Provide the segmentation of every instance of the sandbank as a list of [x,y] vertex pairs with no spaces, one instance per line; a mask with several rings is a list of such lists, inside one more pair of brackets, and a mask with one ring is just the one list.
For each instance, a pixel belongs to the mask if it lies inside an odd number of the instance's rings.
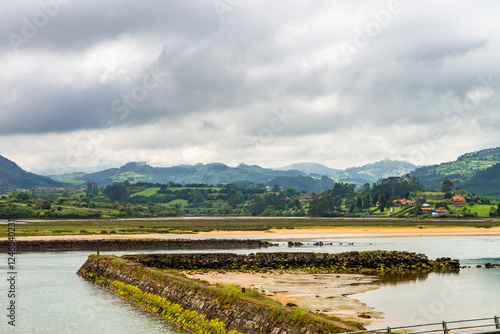
[[[95,235],[75,235],[41,236],[17,237],[16,240],[42,240],[101,239],[144,239],[148,238],[159,239],[194,238],[204,237],[211,238],[254,238],[259,237],[263,239],[283,238],[288,236],[292,238],[305,237],[303,238],[362,237],[413,237],[436,236],[454,236],[467,235],[471,236],[500,235],[500,227],[483,228],[481,227],[426,227],[422,228],[410,227],[337,227],[335,228],[308,228],[286,229],[273,229],[265,231],[218,231],[191,233],[171,234],[127,234],[105,235],[101,234]],[[0,238],[0,240],[4,240],[8,238]]]

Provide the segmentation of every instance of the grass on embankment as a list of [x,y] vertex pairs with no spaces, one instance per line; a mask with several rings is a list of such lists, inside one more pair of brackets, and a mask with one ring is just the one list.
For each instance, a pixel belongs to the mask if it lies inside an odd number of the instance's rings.
[[[215,231],[265,231],[271,229],[299,229],[322,228],[345,228],[358,227],[362,228],[377,227],[397,228],[408,227],[426,228],[431,227],[467,227],[486,228],[500,226],[500,220],[487,219],[479,221],[471,220],[414,219],[410,218],[401,219],[387,218],[367,218],[363,219],[349,218],[310,218],[302,219],[280,218],[238,218],[223,217],[211,219],[193,218],[187,219],[179,218],[160,220],[114,220],[36,221],[16,225],[16,237],[29,236],[85,235],[94,234],[108,235],[121,234],[138,234],[161,233],[167,234],[204,232]],[[7,237],[7,228],[2,228],[0,233],[0,237]]]

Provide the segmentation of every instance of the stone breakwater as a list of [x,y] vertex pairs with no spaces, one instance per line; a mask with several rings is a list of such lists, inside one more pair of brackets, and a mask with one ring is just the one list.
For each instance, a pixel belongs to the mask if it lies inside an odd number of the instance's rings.
[[263,334],[304,334],[339,333],[363,329],[359,324],[343,322],[337,318],[306,312],[297,307],[284,306],[250,289],[245,290],[235,286],[214,286],[203,281],[190,279],[174,272],[148,267],[123,257],[91,255],[86,262],[79,270],[77,274],[86,280],[116,293],[196,333],[238,334],[242,333]]
[[290,269],[313,268],[319,269],[342,270],[354,269],[363,270],[369,269],[374,270],[397,269],[404,270],[460,270],[460,261],[447,258],[439,258],[431,261],[426,255],[408,252],[386,251],[380,251],[358,252],[354,251],[336,254],[320,253],[284,253],[260,253],[245,255],[227,253],[209,254],[147,254],[122,256],[124,258],[151,267],[163,269],[186,269],[190,270],[201,269],[225,269],[229,270],[250,269]]
[[[266,241],[247,239],[249,240],[235,239],[202,239],[198,240],[188,239],[72,239],[65,240],[16,240],[16,249],[23,251],[50,250],[91,250],[95,251],[99,250],[120,249],[225,249],[248,248],[262,248],[276,246],[278,245]],[[8,240],[2,240],[0,243],[0,249],[4,250],[8,249]]]

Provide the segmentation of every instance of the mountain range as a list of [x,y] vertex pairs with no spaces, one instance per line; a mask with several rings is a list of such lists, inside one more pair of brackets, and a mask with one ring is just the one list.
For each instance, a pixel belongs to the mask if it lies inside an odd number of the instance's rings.
[[144,162],[130,162],[119,168],[114,168],[82,176],[80,179],[86,182],[94,182],[101,186],[105,186],[114,182],[123,181],[127,180],[133,182],[169,183],[170,182],[186,184],[189,183],[205,183],[209,184],[232,183],[238,184],[244,182],[264,183],[278,176],[292,176],[305,175],[304,172],[296,170],[282,171],[263,168],[259,166],[252,166],[241,164],[236,167],[230,167],[221,163],[200,164],[192,165],[182,165],[171,167],[154,167],[150,166]]
[[419,167],[403,161],[384,160],[359,167],[348,168],[344,170],[330,168],[320,164],[304,162],[272,169],[242,164],[232,167],[219,163],[188,165],[182,165],[171,167],[153,167],[144,162],[130,162],[119,168],[112,168],[93,173],[78,173],[59,175],[54,175],[49,178],[24,171],[18,165],[0,155],[0,193],[6,193],[9,189],[39,187],[55,187],[75,185],[83,186],[89,182],[95,182],[102,187],[118,181],[162,183],[205,183],[209,184],[232,183],[243,186],[252,183],[270,185],[278,184],[285,187],[293,186],[301,190],[317,192],[331,188],[334,182],[354,183],[358,185],[376,182],[380,179],[392,176],[401,176],[409,173],[417,177],[426,188],[439,190],[443,181],[449,179],[458,187],[471,191],[479,195],[500,198],[500,158],[500,147],[464,154],[453,161],[431,166]]
[[209,184],[230,183],[240,184],[250,182],[270,185],[283,183],[288,185],[296,183],[301,190],[315,191],[328,189],[333,184],[333,180],[322,185],[313,186],[314,179],[319,179],[323,176],[331,177],[335,180],[341,182],[350,182],[360,185],[368,182],[372,183],[383,177],[403,175],[412,171],[416,167],[406,162],[385,160],[361,167],[344,170],[329,168],[320,164],[308,163],[301,163],[274,169],[264,168],[256,165],[252,166],[241,164],[236,167],[232,167],[219,163],[188,165],[181,165],[173,167],[153,167],[143,162],[131,162],[119,168],[114,168],[81,176],[80,179],[86,182],[95,182],[101,187],[119,181],[163,183],[173,182],[178,183],[205,183]]

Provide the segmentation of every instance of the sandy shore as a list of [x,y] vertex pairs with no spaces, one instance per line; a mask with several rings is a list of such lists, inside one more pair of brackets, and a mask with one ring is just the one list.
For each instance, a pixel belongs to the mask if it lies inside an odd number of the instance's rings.
[[[403,227],[379,228],[375,227],[345,228],[339,227],[337,228],[288,229],[274,229],[267,231],[217,231],[181,234],[137,234],[127,235],[123,234],[113,235],[80,235],[58,236],[47,236],[17,237],[16,240],[50,240],[73,239],[140,239],[144,238],[167,239],[202,237],[217,238],[221,237],[230,238],[238,238],[259,237],[266,239],[279,238],[289,236],[290,238],[305,237],[313,238],[318,237],[381,237],[387,236],[394,237],[418,237],[429,236],[486,235],[500,235],[500,227],[485,228],[467,227],[433,227],[425,228]],[[8,238],[0,238],[0,240],[4,240]]]
[[305,274],[251,273],[229,272],[222,273],[216,272],[205,273],[184,271],[188,277],[207,281],[211,284],[236,285],[250,289],[254,289],[283,304],[292,303],[306,310],[336,316],[345,321],[353,321],[361,323],[365,326],[372,324],[383,318],[383,314],[352,298],[348,297],[349,295],[377,289],[377,286],[372,284],[378,278],[354,274]]

